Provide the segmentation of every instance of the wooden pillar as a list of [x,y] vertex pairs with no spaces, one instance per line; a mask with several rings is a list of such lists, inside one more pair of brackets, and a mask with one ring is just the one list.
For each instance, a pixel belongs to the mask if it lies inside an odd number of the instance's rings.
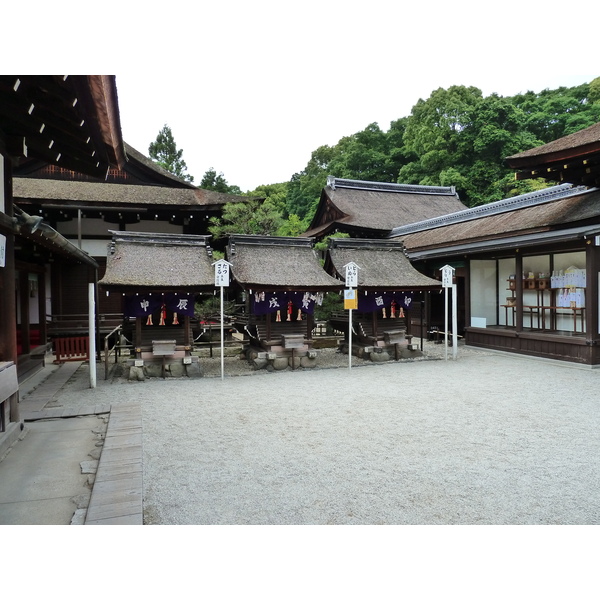
[[21,345],[21,353],[24,355],[29,354],[31,349],[30,344],[30,324],[29,305],[30,301],[29,288],[29,275],[27,271],[21,270],[19,273],[20,327]]
[[[15,236],[12,231],[4,230],[3,234],[6,238],[5,266],[0,268],[0,361],[17,363],[16,299],[15,278],[16,274],[15,265]],[[9,219],[13,217],[12,174],[12,166],[9,160],[5,159],[4,155],[0,153],[0,160],[2,164],[3,179],[0,183],[2,187],[4,199],[4,212]],[[18,399],[20,394],[15,393],[10,396],[9,402],[10,412],[10,422],[20,422]]]
[[470,327],[471,323],[471,293],[470,281],[471,277],[470,270],[470,260],[467,260],[465,270],[465,275],[464,277],[465,281],[464,285],[465,303],[465,328]]
[[[190,325],[190,316],[188,315],[184,315],[184,346],[189,347],[191,348]],[[186,355],[190,354],[188,353],[190,352],[186,351]]]
[[596,345],[600,340],[600,336],[599,329],[600,325],[598,312],[600,308],[599,295],[600,259],[600,246],[595,246],[595,238],[586,240],[586,274],[585,307],[586,339],[587,343],[591,345]]
[[515,286],[516,305],[515,314],[515,323],[514,323],[516,332],[523,332],[523,263],[522,256],[517,248],[515,259],[515,279],[516,277]]
[[47,342],[47,333],[48,335],[47,326],[46,301],[46,281],[45,272],[43,272],[38,274],[38,309],[39,331],[39,336],[40,345],[45,345]]
[[142,340],[142,317],[136,317],[135,341],[135,354],[136,358],[141,359],[141,352]]

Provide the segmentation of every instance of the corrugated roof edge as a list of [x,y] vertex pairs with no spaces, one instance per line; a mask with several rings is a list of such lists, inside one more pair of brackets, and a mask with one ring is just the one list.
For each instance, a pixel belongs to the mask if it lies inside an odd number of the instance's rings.
[[408,184],[385,183],[364,181],[358,180],[342,179],[331,176],[327,177],[327,186],[334,190],[338,188],[358,189],[368,191],[380,191],[400,193],[447,195],[457,196],[454,186],[450,187],[436,186],[427,186]]
[[392,238],[413,233],[477,219],[510,211],[554,201],[592,191],[592,189],[581,186],[575,188],[569,183],[521,195],[442,216],[394,228],[387,237]]

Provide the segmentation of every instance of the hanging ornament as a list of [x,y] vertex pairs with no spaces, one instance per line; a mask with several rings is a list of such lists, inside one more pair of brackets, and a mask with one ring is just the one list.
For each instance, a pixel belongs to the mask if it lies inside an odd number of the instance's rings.
[[396,317],[396,302],[394,301],[392,301],[391,306],[391,314],[390,316],[392,319]]
[[280,310],[277,310],[276,313],[276,322],[280,322],[281,320],[281,314]]
[[382,309],[382,315],[384,319],[387,318],[386,315],[386,311],[385,307],[383,308]]
[[297,321],[301,321],[302,319],[302,313],[301,309],[298,309],[297,313],[297,317],[296,319]]
[[293,306],[291,301],[289,301],[287,305],[287,321],[291,321],[292,310],[292,306]]
[[153,325],[152,319],[152,315],[150,314],[149,313],[146,323],[146,325],[150,325],[149,326]]
[[165,325],[166,315],[166,305],[164,304],[162,304],[161,309],[161,315],[160,317],[159,326],[163,326]]
[[176,312],[174,312],[173,315],[173,320],[172,324],[175,325],[179,325],[178,317]]
[[405,318],[405,316],[404,311],[402,307],[400,307],[400,311],[399,316],[401,318]]

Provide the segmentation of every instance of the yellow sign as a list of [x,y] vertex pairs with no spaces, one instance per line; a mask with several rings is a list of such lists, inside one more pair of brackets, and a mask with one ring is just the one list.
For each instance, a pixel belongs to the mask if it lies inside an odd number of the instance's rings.
[[357,290],[353,289],[345,289],[344,292],[344,310],[358,309],[358,297]]

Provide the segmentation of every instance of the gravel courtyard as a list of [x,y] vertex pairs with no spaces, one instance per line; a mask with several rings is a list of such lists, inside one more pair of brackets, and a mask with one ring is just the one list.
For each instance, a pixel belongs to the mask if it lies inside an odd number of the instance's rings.
[[330,352],[327,368],[279,372],[251,371],[237,358],[225,359],[225,379],[220,379],[220,358],[204,359],[205,377],[197,379],[155,379],[139,382],[98,380],[98,388],[90,390],[87,366],[82,366],[58,397],[57,405],[140,401],[143,408],[144,509],[146,524],[385,524],[598,524],[600,520],[600,414],[599,397],[600,371],[565,364],[460,347],[457,361],[443,359],[442,347],[429,344],[425,351],[431,360],[364,365],[357,359],[350,371],[347,357]]

